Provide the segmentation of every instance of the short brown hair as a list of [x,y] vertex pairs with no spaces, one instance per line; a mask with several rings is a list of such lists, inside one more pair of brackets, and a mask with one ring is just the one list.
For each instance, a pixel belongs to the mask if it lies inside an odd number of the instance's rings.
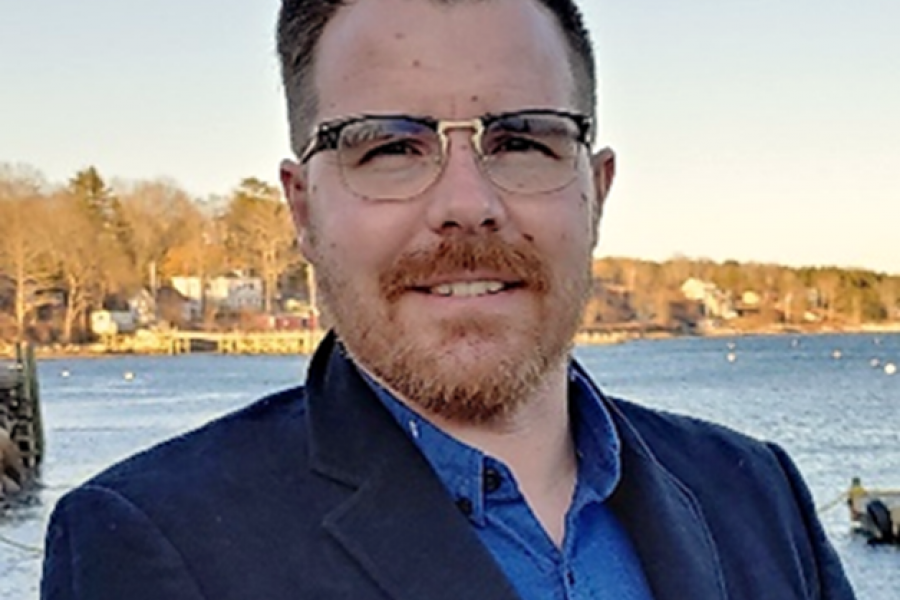
[[[346,4],[348,0],[283,0],[277,24],[277,48],[281,65],[282,79],[286,95],[292,147],[295,153],[300,152],[317,110],[317,97],[312,82],[313,66],[318,42],[325,27],[337,11]],[[594,115],[596,99],[596,68],[591,42],[580,10],[573,0],[536,0],[554,15],[566,40],[576,88],[575,92],[578,109],[589,115]],[[451,4],[466,0],[428,0],[440,4]]]

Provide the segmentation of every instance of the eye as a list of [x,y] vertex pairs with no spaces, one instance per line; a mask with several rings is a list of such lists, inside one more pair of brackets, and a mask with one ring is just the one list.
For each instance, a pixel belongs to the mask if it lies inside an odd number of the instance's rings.
[[423,154],[420,148],[409,139],[401,139],[381,144],[367,150],[359,161],[359,164],[365,164],[380,157],[387,156],[420,156]]
[[520,153],[537,152],[547,156],[555,157],[556,155],[549,146],[533,138],[518,136],[505,136],[496,140],[489,149],[491,154],[510,153]]

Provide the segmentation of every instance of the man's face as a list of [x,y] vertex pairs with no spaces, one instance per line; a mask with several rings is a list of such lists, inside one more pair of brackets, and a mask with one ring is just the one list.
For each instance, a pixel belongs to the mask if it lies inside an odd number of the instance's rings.
[[[608,150],[591,159],[586,148],[580,150],[577,176],[571,184],[549,193],[522,195],[504,191],[492,184],[480,167],[467,129],[449,132],[449,153],[441,177],[423,193],[405,200],[375,201],[348,190],[333,150],[314,155],[305,166],[285,162],[282,176],[305,254],[315,268],[323,310],[354,359],[405,399],[432,414],[462,422],[491,422],[508,414],[538,389],[548,373],[562,370],[590,288],[590,262],[602,202],[612,178],[613,160]],[[461,3],[446,7],[428,1],[362,0],[340,10],[324,31],[318,49],[315,77],[320,109],[317,122],[364,114],[401,114],[459,120],[526,109],[574,110],[572,77],[564,40],[551,15],[534,2],[518,0]]]

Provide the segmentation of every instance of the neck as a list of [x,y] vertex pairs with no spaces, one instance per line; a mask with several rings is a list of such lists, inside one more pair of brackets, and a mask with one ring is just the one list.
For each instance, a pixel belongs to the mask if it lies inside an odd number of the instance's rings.
[[567,364],[563,364],[548,373],[540,387],[520,405],[520,409],[500,422],[475,425],[455,422],[425,414],[430,421],[453,437],[501,461],[511,469],[518,485],[530,507],[556,545],[561,545],[564,533],[565,516],[573,496],[576,479],[577,467],[568,409],[568,387]]

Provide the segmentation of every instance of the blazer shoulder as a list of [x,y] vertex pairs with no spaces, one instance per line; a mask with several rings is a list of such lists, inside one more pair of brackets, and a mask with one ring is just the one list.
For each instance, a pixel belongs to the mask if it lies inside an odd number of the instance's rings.
[[806,493],[805,484],[784,451],[775,444],[750,437],[727,427],[692,417],[652,409],[616,398],[613,411],[620,416],[619,426],[624,448],[629,448],[662,468],[688,489],[717,530],[725,530],[733,525],[725,515],[752,514],[769,523],[784,523],[786,528],[792,528],[807,518],[801,492]]
[[718,465],[722,468],[745,467],[751,464],[759,464],[766,469],[780,466],[771,443],[737,431],[729,427],[691,416],[651,408],[620,398],[609,398],[614,414],[618,413],[620,433],[622,428],[629,428],[635,433],[638,440],[655,458],[675,472],[685,471],[696,474],[698,463],[714,468]]
[[724,425],[689,415],[657,409],[618,397],[609,397],[610,402],[641,434],[652,438],[658,435],[668,438],[682,436],[696,441],[723,442],[749,447],[762,447],[767,442]]
[[[819,521],[811,494],[797,466],[779,445],[745,435],[727,427],[692,417],[653,409],[620,399],[609,399],[621,436],[631,444],[638,446],[637,452],[660,466],[689,493],[710,531],[729,579],[740,581],[747,569],[747,558],[767,547],[766,556],[758,555],[756,568],[761,572],[768,572],[773,583],[779,571],[786,582],[800,572],[806,597],[853,600],[854,596],[838,558]],[[741,527],[748,522],[758,524],[751,527]]]
[[228,465],[231,473],[252,468],[252,463],[274,455],[270,450],[282,448],[288,444],[302,446],[305,433],[306,392],[304,387],[294,387],[270,394],[242,408],[215,419],[195,429],[169,439],[129,457],[111,466],[89,480],[85,485],[114,489],[127,496],[145,489],[176,486],[183,484],[195,486],[200,482],[229,475],[221,469],[221,465]]

